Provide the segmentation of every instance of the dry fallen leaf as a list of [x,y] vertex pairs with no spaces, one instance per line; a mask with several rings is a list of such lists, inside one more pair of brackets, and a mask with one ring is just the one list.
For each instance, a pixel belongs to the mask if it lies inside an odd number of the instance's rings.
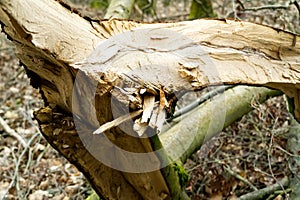
[[29,195],[28,199],[31,200],[43,200],[48,197],[49,193],[48,191],[38,190]]
[[216,193],[212,195],[211,196],[210,200],[222,200],[223,195],[221,194],[223,193],[219,192],[217,193]]

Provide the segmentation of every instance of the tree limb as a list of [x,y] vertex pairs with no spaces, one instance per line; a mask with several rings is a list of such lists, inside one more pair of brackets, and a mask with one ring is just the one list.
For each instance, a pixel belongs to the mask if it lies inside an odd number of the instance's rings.
[[248,200],[259,199],[263,199],[267,196],[273,193],[277,190],[282,190],[282,187],[287,187],[289,183],[289,179],[286,177],[285,177],[277,183],[269,186],[265,188],[255,191],[246,194],[239,197],[238,200]]
[[211,100],[202,104],[195,109],[181,117],[177,118],[169,125],[165,125],[165,129],[159,136],[170,157],[174,160],[180,160],[183,164],[189,156],[203,144],[203,143],[219,133],[226,127],[253,109],[250,104],[254,99],[263,102],[270,97],[283,94],[279,91],[272,90],[265,88],[252,87],[244,86],[237,86],[227,90],[224,93],[217,96]]
[[114,18],[121,19],[129,19],[135,2],[135,0],[111,0],[106,12],[105,16],[103,17],[106,19]]

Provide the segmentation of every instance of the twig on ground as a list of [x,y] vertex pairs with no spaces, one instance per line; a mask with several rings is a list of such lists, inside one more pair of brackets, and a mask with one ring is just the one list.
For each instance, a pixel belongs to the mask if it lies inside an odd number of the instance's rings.
[[5,132],[6,132],[11,136],[17,139],[23,147],[24,148],[26,148],[26,143],[24,139],[17,133],[12,129],[9,126],[1,116],[0,119],[0,123],[3,128],[4,128]]
[[230,169],[229,167],[225,167],[224,169],[231,175],[237,179],[248,185],[255,191],[259,190],[249,181],[238,174]]
[[[283,191],[287,194],[284,188],[284,187],[278,180],[275,176],[273,172],[272,166],[271,163],[271,152],[273,145],[274,136],[274,132],[273,130],[271,136],[270,140],[270,144],[268,149],[267,152],[268,163],[270,172],[273,178],[278,184]],[[278,116],[275,120],[274,126],[277,122],[278,120]]]
[[[261,199],[266,196],[271,194],[278,190],[281,190],[283,185],[283,187],[287,187],[289,183],[289,181],[288,177],[286,177],[284,178],[275,184],[274,184],[262,189],[248,193],[239,197],[238,200],[248,200],[257,199]],[[284,189],[285,193],[287,192]]]
[[22,159],[26,153],[30,148],[30,146],[34,139],[39,135],[41,134],[38,132],[34,134],[30,139],[23,150],[16,163],[14,174],[14,175],[11,182],[10,183],[8,187],[4,193],[2,197],[2,200],[4,200],[6,196],[9,191],[15,184],[17,185],[19,184],[15,182],[19,181],[16,179],[18,179],[19,169]]
[[251,183],[251,182],[239,175],[237,173],[230,169],[228,165],[218,159],[215,159],[216,162],[220,164],[225,166],[224,169],[231,175],[237,179],[243,182],[248,185],[255,191],[259,190]]
[[273,10],[280,9],[286,9],[290,6],[288,5],[267,5],[258,7],[246,8],[242,10],[244,11],[256,11],[269,9]]
[[31,164],[32,159],[33,155],[33,154],[31,149],[28,153],[28,157],[26,166],[24,170],[24,174],[26,174],[28,171]]
[[300,7],[297,1],[295,0],[291,0],[285,5],[267,5],[256,7],[247,8],[243,8],[243,11],[256,11],[269,9],[270,10],[283,9],[287,9],[291,6],[290,5],[294,4],[297,8],[300,14]]
[[48,143],[44,150],[39,154],[36,160],[36,163],[39,163],[43,157],[48,151],[50,149],[51,145]]
[[238,5],[240,5],[242,9],[246,9],[245,8],[243,4],[240,0],[238,0],[236,1]]
[[[17,164],[18,160],[15,154],[15,150],[17,150],[17,147],[13,147],[11,153],[14,161],[15,167]],[[16,180],[17,180],[15,185],[17,194],[17,197],[19,197],[19,183],[18,185],[19,178],[20,177],[16,176]]]
[[293,154],[284,149],[280,146],[279,145],[275,145],[274,147],[280,150],[289,156],[293,157],[300,158],[300,155]]
[[232,11],[234,15],[234,19],[238,19],[237,12],[236,11],[236,7],[235,0],[232,0]]
[[25,69],[22,67],[20,68],[19,68],[17,73],[7,81],[6,82],[6,83],[16,80],[19,75],[23,73],[25,73]]
[[[25,118],[32,126],[33,127],[37,130],[36,131],[40,133],[40,131],[38,127],[34,122],[32,118],[33,117],[30,117],[29,113],[25,110],[21,108],[20,110],[21,112]],[[32,151],[29,151],[28,153],[28,157],[26,166],[24,170],[24,174],[26,174],[28,171],[31,164],[33,155]],[[39,143],[39,142],[40,141],[36,142]],[[40,135],[41,137],[41,134]]]
[[274,191],[274,193],[269,196],[266,200],[271,200],[278,199],[275,197],[279,197],[277,196],[282,195],[290,192],[293,190],[291,188],[287,188],[287,189],[283,191],[281,190]]

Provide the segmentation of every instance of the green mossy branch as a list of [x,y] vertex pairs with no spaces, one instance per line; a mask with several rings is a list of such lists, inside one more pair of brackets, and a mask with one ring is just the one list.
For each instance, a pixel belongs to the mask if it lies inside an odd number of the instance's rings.
[[211,0],[193,0],[191,4],[189,18],[190,20],[202,18],[214,18],[218,16],[214,13]]

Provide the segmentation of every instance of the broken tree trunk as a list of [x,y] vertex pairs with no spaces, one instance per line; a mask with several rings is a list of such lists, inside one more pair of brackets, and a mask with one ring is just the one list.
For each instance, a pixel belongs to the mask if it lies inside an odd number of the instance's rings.
[[161,130],[165,116],[171,114],[173,104],[187,91],[198,90],[206,86],[224,84],[244,84],[265,86],[281,90],[294,100],[296,109],[294,114],[299,122],[300,116],[299,97],[300,67],[299,52],[300,54],[299,36],[272,28],[251,23],[228,20],[201,20],[177,23],[145,24],[129,21],[112,20],[106,21],[95,21],[82,17],[66,5],[53,0],[0,0],[0,19],[3,30],[15,44],[18,50],[18,55],[32,81],[32,85],[39,88],[47,106],[35,114],[44,135],[50,143],[55,148],[82,171],[98,194],[104,199],[187,199],[183,186],[187,176],[182,173],[178,164],[171,162],[156,133]]
[[176,119],[171,122],[171,127],[166,127],[164,131],[159,136],[160,139],[169,156],[174,160],[178,159],[184,164],[191,154],[196,151],[203,143],[222,131],[225,128],[252,110],[251,102],[255,101],[262,103],[270,97],[281,95],[281,92],[277,90],[272,90],[262,87],[237,86],[226,91],[221,95],[214,97],[213,99],[202,104],[190,112],[181,116],[182,117]]

